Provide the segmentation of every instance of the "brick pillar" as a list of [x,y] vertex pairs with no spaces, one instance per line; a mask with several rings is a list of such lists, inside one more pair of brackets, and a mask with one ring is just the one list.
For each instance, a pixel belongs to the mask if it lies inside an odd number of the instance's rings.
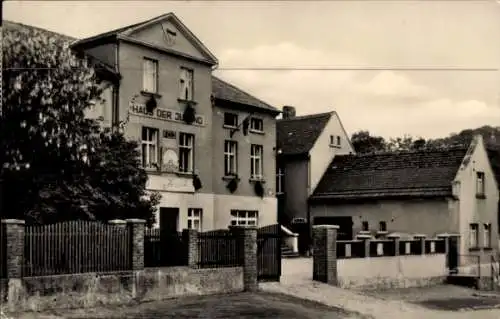
[[246,291],[253,292],[258,290],[258,281],[257,248],[257,227],[243,227],[231,226],[230,230],[242,237],[243,243],[243,268],[244,290]]
[[363,241],[364,245],[364,256],[365,258],[370,257],[370,244],[372,236],[371,235],[363,234],[359,234],[355,237],[358,239]]
[[6,219],[2,221],[2,227],[6,227],[2,231],[6,231],[6,237],[7,241],[6,246],[5,256],[7,260],[7,278],[11,279],[22,278],[24,261],[24,240],[25,224],[24,220]]
[[144,269],[144,240],[145,224],[145,220],[141,219],[127,219],[126,221],[128,225],[130,233],[131,243],[131,266],[132,270],[140,270]]
[[421,244],[421,254],[424,255],[425,255],[425,243],[426,235],[424,234],[416,234],[412,236],[415,237],[413,238],[420,240]]
[[196,267],[198,266],[199,258],[199,240],[198,231],[195,229],[184,229],[182,232],[183,239],[186,244],[187,248],[187,265],[191,267]]
[[394,242],[394,256],[399,256],[400,254],[400,237],[402,237],[398,234],[392,234],[387,237],[390,239]]
[[319,281],[333,285],[337,285],[337,260],[336,243],[338,226],[334,225],[314,225],[313,230],[313,280]]

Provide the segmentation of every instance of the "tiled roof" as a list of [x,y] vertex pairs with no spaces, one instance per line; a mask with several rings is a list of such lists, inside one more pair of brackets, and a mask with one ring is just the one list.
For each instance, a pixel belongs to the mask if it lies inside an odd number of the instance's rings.
[[274,107],[264,102],[244,91],[231,84],[220,79],[212,75],[212,92],[215,98],[217,99],[255,107],[266,110],[275,112],[277,116],[280,111]]
[[361,155],[335,156],[310,199],[352,199],[375,198],[406,196],[451,196],[451,183],[459,169],[463,159],[468,149],[463,147],[443,150],[430,150],[407,152]]
[[494,173],[496,178],[497,183],[500,187],[500,149],[496,148],[497,149],[489,148],[487,150],[488,157],[492,167]]
[[323,131],[334,112],[330,112],[326,113],[322,113],[302,116],[298,116],[288,119],[281,119],[277,121],[277,146],[281,151],[281,155],[296,155],[307,154],[312,148],[315,142]]

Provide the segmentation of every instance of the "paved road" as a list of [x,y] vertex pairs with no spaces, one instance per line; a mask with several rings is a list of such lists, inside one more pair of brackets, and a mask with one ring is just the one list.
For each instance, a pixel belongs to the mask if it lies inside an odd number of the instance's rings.
[[290,259],[284,261],[282,269],[283,274],[280,283],[265,283],[259,284],[264,291],[282,293],[308,300],[319,302],[327,305],[341,308],[376,318],[391,319],[408,318],[421,319],[425,317],[427,319],[496,319],[500,318],[500,309],[479,310],[471,311],[442,311],[428,308],[400,300],[393,300],[381,299],[332,286],[312,281],[312,259],[307,259]]

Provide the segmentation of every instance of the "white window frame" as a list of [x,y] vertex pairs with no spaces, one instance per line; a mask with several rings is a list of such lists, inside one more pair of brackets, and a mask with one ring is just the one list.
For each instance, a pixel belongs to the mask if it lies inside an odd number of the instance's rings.
[[483,196],[485,195],[485,173],[483,172],[477,172],[476,175],[476,195]]
[[179,99],[189,101],[193,101],[194,99],[194,70],[185,67],[181,67],[180,69],[179,86]]
[[479,224],[475,223],[471,223],[469,226],[469,248],[478,248],[479,244]]
[[263,133],[264,131],[264,123],[263,119],[259,118],[252,117],[250,120],[250,131],[254,132]]
[[251,144],[251,152],[250,156],[251,164],[251,179],[259,180],[263,179],[263,146],[261,145],[255,144]]
[[258,218],[259,212],[255,210],[231,210],[230,215],[230,226],[254,227],[258,227]]
[[[141,162],[143,167],[147,169],[158,168],[159,148],[159,130],[155,128],[147,127],[143,126],[141,130]],[[144,135],[146,135],[146,139],[144,139]]]
[[283,168],[278,168],[277,174],[276,177],[277,177],[276,184],[276,194],[283,194],[284,192],[283,185],[285,173]]
[[158,61],[154,59],[143,57],[143,92],[156,93],[158,92]]
[[[187,228],[190,229],[194,229],[200,232],[202,231],[202,227],[203,209],[199,208],[188,208],[187,223]],[[198,227],[194,227],[196,222],[198,222]]]
[[491,248],[492,240],[491,223],[487,223],[483,224],[483,226],[484,231],[483,234],[483,247],[486,248]]
[[235,141],[229,140],[225,140],[224,147],[224,159],[225,163],[224,170],[224,174],[225,176],[229,176],[237,174],[238,170],[237,160],[238,156],[237,157],[238,143]]
[[[186,173],[192,173],[194,166],[194,136],[193,134],[181,132],[179,135],[179,172]],[[187,167],[184,167],[184,163],[186,162],[185,158],[187,155]]]
[[[223,126],[229,128],[237,128],[238,126],[238,114],[229,112],[225,112],[223,116]],[[226,121],[226,116],[230,116],[234,119],[235,123],[231,124],[227,124]]]

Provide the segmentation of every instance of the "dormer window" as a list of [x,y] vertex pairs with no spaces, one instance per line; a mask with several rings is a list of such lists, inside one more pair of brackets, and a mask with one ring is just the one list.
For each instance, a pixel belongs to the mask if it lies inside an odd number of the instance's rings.
[[224,126],[230,128],[237,128],[238,126],[238,115],[233,113],[229,113],[227,112],[225,113],[224,114]]

